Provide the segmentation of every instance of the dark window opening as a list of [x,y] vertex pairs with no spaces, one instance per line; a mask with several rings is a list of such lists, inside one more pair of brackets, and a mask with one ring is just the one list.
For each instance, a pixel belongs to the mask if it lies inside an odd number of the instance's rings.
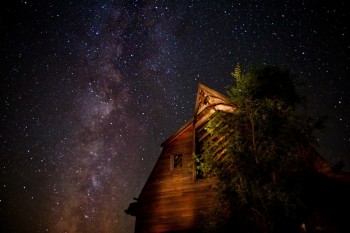
[[182,167],[182,154],[176,154],[178,155],[174,155],[173,159],[174,157],[173,165],[174,163],[174,168],[177,168]]
[[202,170],[198,168],[199,166],[199,164],[196,164],[196,170],[195,168],[196,175],[196,179],[204,179],[204,175]]
[[[201,153],[203,153],[204,152],[203,147],[203,142],[198,140],[199,136],[197,136],[195,146],[196,144],[195,150],[197,158],[200,160]],[[199,162],[195,162],[195,171],[194,169],[195,174],[195,178],[196,180],[200,179],[204,179],[204,175],[202,170],[200,168],[200,164]]]

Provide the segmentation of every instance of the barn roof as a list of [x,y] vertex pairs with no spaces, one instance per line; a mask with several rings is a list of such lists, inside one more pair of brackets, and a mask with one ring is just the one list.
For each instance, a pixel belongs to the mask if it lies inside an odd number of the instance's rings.
[[[229,98],[222,94],[208,87],[201,83],[199,83],[196,97],[195,110],[193,115],[191,119],[188,121],[161,144],[161,146],[163,146],[167,144],[177,137],[178,135],[194,123],[196,119],[196,116],[209,107],[216,108],[214,109],[219,109],[219,105],[222,109],[223,107],[229,105],[230,100],[229,99]],[[227,111],[232,108],[231,104],[226,110]]]

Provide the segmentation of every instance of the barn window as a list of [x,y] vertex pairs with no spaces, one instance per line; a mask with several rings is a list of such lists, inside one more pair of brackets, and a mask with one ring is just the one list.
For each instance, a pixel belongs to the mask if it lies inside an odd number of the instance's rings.
[[182,167],[182,154],[178,154],[174,156],[174,168]]
[[170,156],[172,157],[171,160],[171,169],[179,168],[182,167],[182,154],[177,154]]

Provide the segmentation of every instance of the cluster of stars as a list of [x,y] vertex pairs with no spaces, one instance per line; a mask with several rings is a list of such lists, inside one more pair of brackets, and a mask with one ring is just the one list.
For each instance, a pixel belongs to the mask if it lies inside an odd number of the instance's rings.
[[226,88],[234,82],[230,74],[237,62],[246,67],[253,65],[271,64],[288,67],[304,82],[300,89],[307,98],[308,114],[313,117],[320,116],[329,116],[325,131],[315,135],[320,145],[318,149],[332,162],[343,160],[350,165],[350,159],[347,154],[350,147],[350,113],[346,109],[350,102],[347,92],[349,88],[349,62],[348,51],[349,31],[346,22],[349,17],[345,0],[334,3],[314,3],[307,1],[213,1],[209,2],[191,1],[133,1],[121,2],[109,0],[87,2],[83,1],[27,1],[13,1],[2,7],[0,23],[2,82],[1,87],[0,176],[0,232],[133,232],[134,219],[123,212],[132,198],[138,196],[160,152],[160,144],[192,116],[198,83],[202,83],[225,94]]

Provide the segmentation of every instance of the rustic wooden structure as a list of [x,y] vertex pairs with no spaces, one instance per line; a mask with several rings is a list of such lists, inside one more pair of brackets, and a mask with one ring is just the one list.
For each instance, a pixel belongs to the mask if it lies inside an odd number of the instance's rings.
[[[212,115],[217,111],[234,112],[235,108],[225,96],[199,83],[197,94],[194,114],[192,118],[162,144],[163,149],[145,185],[136,201],[130,204],[129,208],[125,212],[136,217],[135,229],[135,233],[157,232],[199,232],[199,227],[204,214],[211,209],[214,199],[214,193],[211,188],[213,182],[208,179],[202,179],[201,174],[197,171],[194,162],[194,153],[199,154],[203,148],[203,144],[209,141],[221,141],[210,134],[205,130],[206,124]],[[310,166],[324,174],[330,174],[332,169],[330,165],[313,150],[308,152],[310,160]],[[223,147],[220,143],[216,143],[216,150],[215,155],[219,157],[226,152]]]
[[211,189],[211,182],[207,179],[202,179],[196,170],[193,158],[194,153],[199,150],[203,140],[207,140],[208,136],[204,129],[206,123],[211,115],[217,111],[233,111],[234,107],[229,104],[227,97],[199,83],[194,115],[190,120],[164,142],[162,144],[163,149],[148,179],[137,200],[137,204],[134,203],[135,208],[131,207],[125,212],[136,216],[135,232],[196,232],[197,229],[201,222],[202,216],[211,206],[213,202],[214,194]]

